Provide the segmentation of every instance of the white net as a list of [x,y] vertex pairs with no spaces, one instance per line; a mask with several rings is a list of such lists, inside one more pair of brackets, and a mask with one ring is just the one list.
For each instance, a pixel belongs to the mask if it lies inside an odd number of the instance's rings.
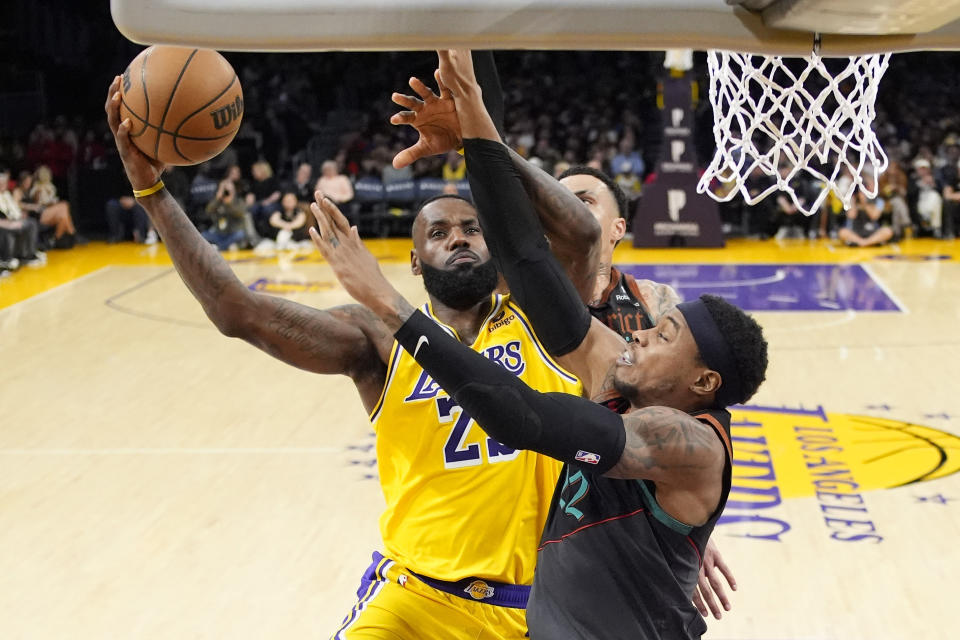
[[872,128],[878,84],[887,67],[890,53],[840,59],[825,59],[813,53],[807,60],[711,50],[708,54],[711,83],[709,95],[714,112],[715,157],[700,180],[697,190],[719,201],[728,201],[740,193],[748,204],[755,204],[775,191],[785,191],[799,211],[809,216],[817,211],[832,190],[848,209],[858,188],[871,198],[877,195],[877,176],[886,169],[888,160]]

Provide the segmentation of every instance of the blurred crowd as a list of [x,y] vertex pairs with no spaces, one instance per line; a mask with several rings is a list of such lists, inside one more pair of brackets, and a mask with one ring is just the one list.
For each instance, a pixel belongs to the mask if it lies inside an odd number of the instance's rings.
[[[414,130],[389,124],[389,116],[400,109],[389,100],[390,91],[411,92],[405,85],[411,75],[431,80],[435,53],[229,54],[245,89],[245,115],[236,139],[224,153],[204,165],[172,169],[164,180],[206,238],[221,248],[292,248],[307,245],[308,204],[317,188],[332,197],[365,235],[406,234],[417,202],[440,192],[470,194],[462,157],[455,153],[421,160],[403,169],[392,168],[393,155],[416,140]],[[960,122],[953,54],[924,53],[895,55],[880,87],[875,128],[891,161],[881,177],[876,198],[857,197],[849,212],[832,196],[814,217],[800,215],[789,197],[772,197],[750,207],[739,198],[721,207],[726,232],[763,237],[833,237],[852,245],[886,242],[906,234],[951,238],[958,232],[960,205]],[[505,99],[505,134],[508,145],[554,176],[574,164],[588,164],[613,176],[636,207],[647,183],[655,178],[663,131],[657,104],[657,79],[662,72],[662,52],[497,52]],[[107,128],[97,112],[57,117],[37,124],[28,135],[0,137],[0,188],[0,265],[41,264],[47,248],[68,248],[82,239],[76,229],[115,241],[157,242],[146,215],[131,196]],[[705,99],[696,106],[697,144],[702,166],[712,153],[711,112]],[[793,186],[799,198],[814,198],[817,185],[798,180]],[[708,82],[702,58],[694,69],[703,92]]]

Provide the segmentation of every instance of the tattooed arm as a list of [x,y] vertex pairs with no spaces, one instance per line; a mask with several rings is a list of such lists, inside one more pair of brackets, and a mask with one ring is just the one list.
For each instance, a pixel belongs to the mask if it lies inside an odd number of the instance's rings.
[[[161,236],[179,274],[208,317],[224,335],[241,338],[286,363],[317,373],[338,373],[350,376],[358,386],[365,405],[373,406],[379,394],[385,372],[385,363],[393,342],[392,335],[372,313],[360,306],[354,305],[322,311],[279,298],[252,292],[240,282],[215,248],[205,241],[171,195],[163,188],[155,193],[138,199]],[[109,90],[106,106],[107,118],[133,189],[145,190],[159,180],[162,165],[144,156],[129,141],[129,120],[121,123],[119,117],[118,78]]]
[[551,250],[565,270],[584,302],[589,303],[593,297],[599,264],[601,231],[599,223],[583,202],[572,192],[557,180],[510,149],[509,153],[549,240]]
[[682,301],[679,295],[671,286],[644,279],[632,281],[634,292],[643,303],[655,325],[661,317]]
[[671,516],[687,524],[696,525],[704,523],[716,509],[722,491],[721,480],[726,458],[723,444],[713,429],[685,412],[665,407],[648,407],[635,410],[623,416],[626,439],[624,449],[618,462],[606,475],[610,477],[654,480],[657,485],[657,501]]

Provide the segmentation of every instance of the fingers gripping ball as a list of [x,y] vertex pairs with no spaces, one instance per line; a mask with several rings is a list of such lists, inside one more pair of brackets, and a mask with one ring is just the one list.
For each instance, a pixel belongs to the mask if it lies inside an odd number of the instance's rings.
[[177,165],[191,165],[203,162],[217,155],[229,145],[239,128],[243,113],[243,94],[238,77],[228,61],[215,50],[156,45],[147,48],[132,61],[122,75],[120,119],[131,118],[130,137],[135,145],[148,156],[166,164]]

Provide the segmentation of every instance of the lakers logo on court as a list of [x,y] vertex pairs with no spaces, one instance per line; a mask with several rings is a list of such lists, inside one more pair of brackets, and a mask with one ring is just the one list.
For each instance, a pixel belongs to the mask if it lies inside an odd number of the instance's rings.
[[721,534],[783,542],[789,539],[794,524],[781,508],[785,500],[806,500],[811,503],[810,516],[822,521],[822,533],[833,541],[851,543],[880,543],[884,538],[884,524],[871,513],[871,494],[879,490],[893,490],[940,479],[960,471],[960,437],[925,425],[878,417],[828,413],[823,408],[803,409],[746,406],[733,409],[732,438],[734,449],[732,488],[726,508],[718,524]]

